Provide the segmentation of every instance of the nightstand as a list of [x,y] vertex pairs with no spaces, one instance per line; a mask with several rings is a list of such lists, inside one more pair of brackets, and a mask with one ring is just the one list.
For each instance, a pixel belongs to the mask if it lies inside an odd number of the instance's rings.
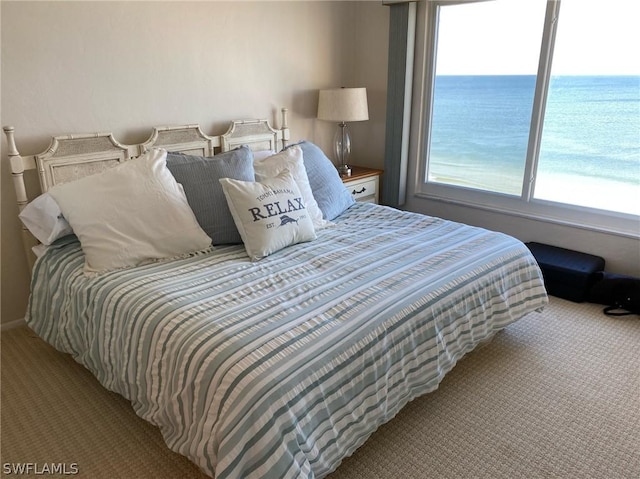
[[378,204],[379,200],[380,178],[384,170],[354,166],[352,166],[352,172],[351,176],[343,176],[341,179],[356,201],[374,203]]

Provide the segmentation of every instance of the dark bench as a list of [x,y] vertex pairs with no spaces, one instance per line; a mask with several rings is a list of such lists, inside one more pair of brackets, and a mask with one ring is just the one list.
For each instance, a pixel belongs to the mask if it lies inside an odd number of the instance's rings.
[[581,302],[586,300],[591,287],[598,277],[596,273],[604,270],[605,260],[601,257],[541,243],[530,242],[525,244],[534,256],[542,271],[547,292],[551,295],[577,302]]

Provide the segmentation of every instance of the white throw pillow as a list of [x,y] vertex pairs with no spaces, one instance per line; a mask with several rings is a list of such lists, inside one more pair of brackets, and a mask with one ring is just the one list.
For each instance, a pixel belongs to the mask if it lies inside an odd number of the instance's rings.
[[140,157],[126,162],[104,172],[53,187],[48,191],[56,201],[79,239],[85,256],[85,273],[103,272],[137,265],[155,260],[177,257],[208,248],[212,241],[201,228],[188,204],[183,190],[166,167],[166,150],[154,149]]
[[278,176],[257,182],[249,182],[225,178],[220,179],[227,202],[250,259],[256,261],[290,245],[316,239],[314,227],[298,185],[288,170],[284,170]]
[[46,250],[50,247],[43,244],[34,245],[31,249],[34,254],[37,258],[41,257],[46,251]]
[[316,229],[320,229],[333,224],[329,221],[323,219],[323,215],[313,195],[308,176],[304,165],[302,149],[298,146],[293,146],[276,154],[272,155],[259,154],[259,152],[254,152],[254,168],[256,180],[261,181],[267,178],[276,176],[287,168],[290,171],[300,190],[309,215]]
[[20,212],[19,217],[23,223],[32,234],[37,239],[44,245],[49,245],[57,239],[73,233],[72,228],[63,216],[60,207],[53,197],[48,193],[44,193],[33,200]]

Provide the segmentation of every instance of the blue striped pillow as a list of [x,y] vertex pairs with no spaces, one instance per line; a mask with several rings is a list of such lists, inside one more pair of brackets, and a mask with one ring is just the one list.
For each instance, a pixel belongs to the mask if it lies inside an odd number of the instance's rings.
[[303,152],[303,160],[313,195],[319,207],[323,214],[323,218],[330,221],[337,217],[348,208],[355,203],[354,198],[344,185],[335,167],[318,146],[308,141],[302,141],[298,144]]
[[200,226],[212,240],[213,245],[242,243],[241,236],[235,224],[219,181],[222,177],[246,181],[256,181],[253,166],[253,156],[248,146],[242,146],[234,150],[218,154],[212,157],[203,157],[187,155],[179,153],[167,153],[167,166],[178,183],[182,184],[189,205],[193,211]]

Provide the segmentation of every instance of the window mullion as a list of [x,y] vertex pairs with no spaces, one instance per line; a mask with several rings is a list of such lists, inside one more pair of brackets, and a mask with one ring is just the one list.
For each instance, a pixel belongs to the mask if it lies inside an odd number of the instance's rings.
[[548,0],[546,9],[544,26],[541,44],[539,63],[536,82],[528,142],[527,154],[523,179],[522,199],[527,202],[533,197],[544,118],[548,89],[550,80],[554,43],[561,0]]

